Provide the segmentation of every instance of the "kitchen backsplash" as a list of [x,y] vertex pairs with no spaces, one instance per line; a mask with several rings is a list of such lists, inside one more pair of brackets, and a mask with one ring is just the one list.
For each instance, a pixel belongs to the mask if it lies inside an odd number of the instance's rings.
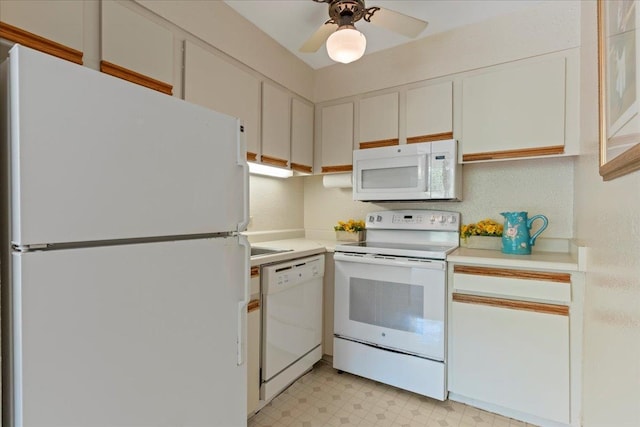
[[251,221],[248,232],[265,232],[283,230],[305,230],[314,234],[328,232],[326,236],[331,236],[334,224],[339,220],[364,218],[366,213],[377,210],[400,209],[442,209],[462,212],[462,223],[476,222],[481,219],[490,218],[501,221],[500,211],[528,211],[530,215],[543,214],[549,218],[549,224],[543,238],[573,238],[573,180],[574,158],[549,158],[470,164],[463,165],[463,202],[386,203],[378,204],[352,201],[351,188],[325,188],[322,183],[322,176],[296,177],[285,179],[251,176]]

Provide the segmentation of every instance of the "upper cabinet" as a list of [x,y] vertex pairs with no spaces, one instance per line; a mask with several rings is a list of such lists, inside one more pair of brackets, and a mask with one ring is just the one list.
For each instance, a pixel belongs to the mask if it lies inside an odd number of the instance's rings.
[[453,138],[453,84],[451,80],[439,83],[419,86],[409,88],[406,93],[406,137],[407,143],[413,143],[426,142]]
[[393,92],[364,98],[359,101],[359,148],[370,148],[399,144],[399,92]]
[[352,170],[352,160],[354,129],[354,102],[347,102],[339,104],[320,107],[320,118],[321,172],[325,173],[332,172],[347,172]]
[[0,1],[0,38],[16,43],[83,65],[83,31],[84,3],[79,1]]
[[351,171],[351,150],[399,144],[425,142],[449,139],[458,139],[460,162],[487,161],[535,157],[576,155],[579,151],[579,99],[580,77],[578,48],[549,54],[387,89],[364,95],[356,95],[345,100],[325,102],[319,105],[318,122],[322,172]]
[[259,154],[260,104],[260,82],[257,78],[232,64],[226,60],[190,42],[185,42],[185,67],[184,92],[186,100],[241,119],[245,128],[248,160],[256,161]]
[[314,123],[314,108],[312,104],[309,104],[294,98],[291,105],[291,168],[295,171],[305,173],[311,173],[313,170],[313,145]]
[[112,1],[102,1],[101,6],[101,71],[171,95],[173,91],[173,35],[170,30],[151,21],[119,3]]
[[537,58],[524,60],[488,68],[463,76],[461,80],[461,103],[460,132],[455,136],[460,140],[462,161],[493,160],[550,155],[576,154],[578,142],[578,107],[579,72],[577,53],[573,50]]
[[275,166],[284,167],[289,167],[291,145],[290,122],[291,111],[290,108],[291,103],[289,94],[283,90],[267,82],[262,82],[262,149],[261,162]]

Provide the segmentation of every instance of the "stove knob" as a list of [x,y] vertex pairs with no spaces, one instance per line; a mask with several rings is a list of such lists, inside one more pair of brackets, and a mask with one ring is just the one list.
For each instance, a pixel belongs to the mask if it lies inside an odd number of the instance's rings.
[[433,223],[437,220],[436,219],[435,215],[431,215],[430,220],[431,223]]
[[456,218],[455,216],[451,216],[450,218],[449,216],[449,223],[454,224],[456,223]]
[[441,215],[439,219],[440,223],[445,223],[446,219],[447,218],[443,215]]
[[374,216],[369,216],[368,219],[369,222],[374,222],[375,219]]
[[376,219],[377,222],[381,222],[382,220],[382,216],[378,215]]

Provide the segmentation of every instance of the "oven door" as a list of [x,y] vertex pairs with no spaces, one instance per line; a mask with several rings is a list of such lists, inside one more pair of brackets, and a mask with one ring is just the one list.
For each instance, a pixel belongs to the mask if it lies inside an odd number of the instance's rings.
[[394,257],[359,254],[337,253],[333,256],[335,260],[335,286],[334,331],[337,336],[421,356],[443,362],[445,349],[446,261],[422,260],[412,258]]

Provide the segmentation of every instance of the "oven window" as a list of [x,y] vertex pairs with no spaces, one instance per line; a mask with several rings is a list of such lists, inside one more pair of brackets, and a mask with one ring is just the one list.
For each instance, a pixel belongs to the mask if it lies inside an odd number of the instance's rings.
[[425,323],[423,310],[424,306],[424,286],[357,278],[351,278],[349,293],[349,316],[350,320],[387,328],[420,334],[424,334]]
[[407,166],[403,167],[396,167],[373,169],[365,169],[361,171],[362,176],[361,185],[363,189],[403,188],[416,188],[418,185],[418,166]]

